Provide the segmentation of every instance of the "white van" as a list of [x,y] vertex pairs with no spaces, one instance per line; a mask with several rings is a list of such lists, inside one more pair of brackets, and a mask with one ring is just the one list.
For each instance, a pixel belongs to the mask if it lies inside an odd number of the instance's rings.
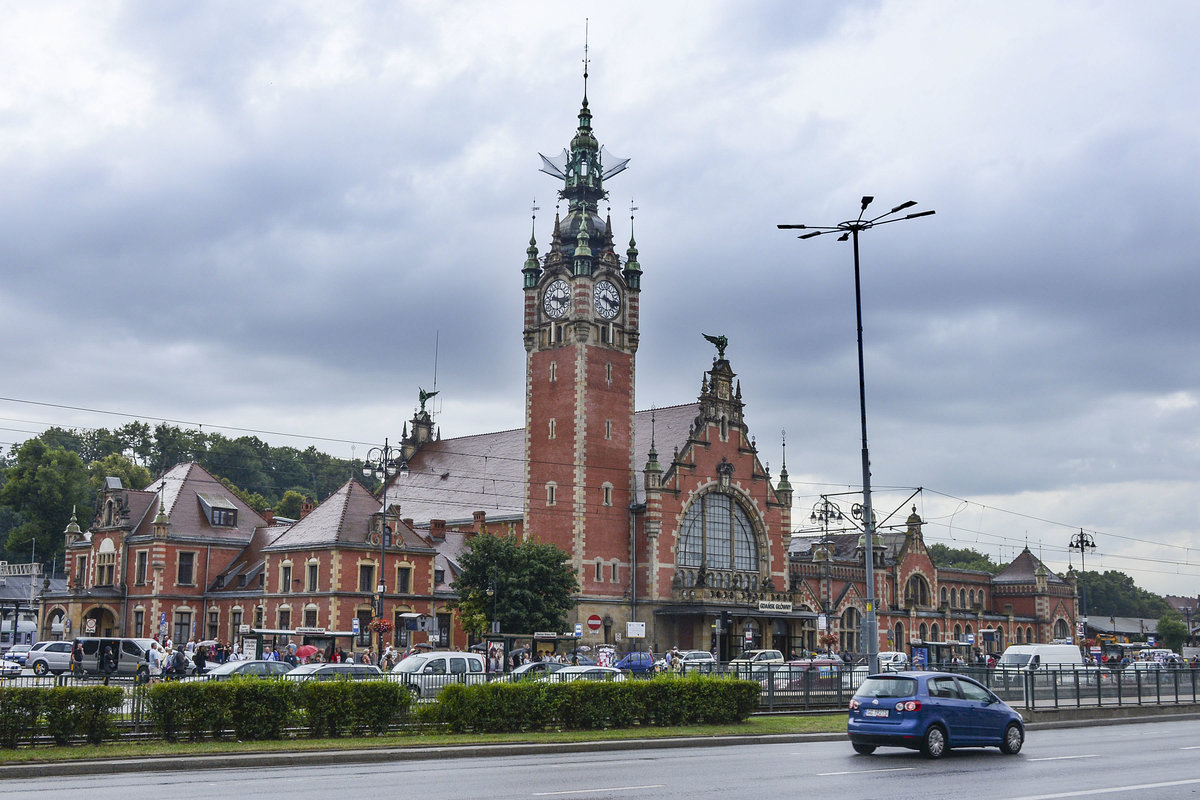
[[878,653],[879,665],[880,672],[895,672],[907,670],[909,667],[909,659],[906,653],[895,651],[882,651]]
[[1006,649],[997,663],[996,668],[1022,671],[1088,669],[1095,668],[1094,663],[1085,660],[1078,646],[1068,644],[1030,644],[1026,645],[1011,645]]
[[416,698],[436,697],[443,687],[452,683],[481,683],[486,681],[485,658],[479,653],[452,651],[432,651],[409,656],[397,664],[389,674],[389,678],[403,683]]

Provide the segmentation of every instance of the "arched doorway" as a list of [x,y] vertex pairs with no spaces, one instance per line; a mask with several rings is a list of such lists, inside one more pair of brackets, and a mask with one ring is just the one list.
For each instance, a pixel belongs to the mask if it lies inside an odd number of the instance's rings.
[[90,610],[85,614],[78,634],[87,637],[111,637],[119,634],[116,628],[116,618],[114,612],[102,606],[98,606]]

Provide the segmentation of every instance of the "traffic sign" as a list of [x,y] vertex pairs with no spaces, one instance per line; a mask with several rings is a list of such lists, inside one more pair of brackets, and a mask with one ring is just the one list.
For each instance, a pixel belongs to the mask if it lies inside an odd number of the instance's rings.
[[574,638],[582,638],[582,623],[575,623],[574,628]]
[[360,634],[360,622],[357,616],[352,619],[352,633],[356,635]]
[[588,629],[593,633],[599,632],[602,626],[602,619],[599,615],[593,614],[587,620]]

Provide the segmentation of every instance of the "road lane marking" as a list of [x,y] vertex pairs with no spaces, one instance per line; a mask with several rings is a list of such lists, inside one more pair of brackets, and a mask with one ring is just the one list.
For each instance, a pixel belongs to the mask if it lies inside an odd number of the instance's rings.
[[666,784],[660,784],[656,785],[628,786],[596,788],[532,793],[532,796],[549,797],[591,793],[598,792],[612,792],[660,788],[665,788]]
[[1103,794],[1123,793],[1141,790],[1173,787],[1200,784],[1200,778],[1184,780],[1108,787],[1058,793],[1011,798],[1010,800],[1057,800],[1061,798],[1088,797]]
[[1063,756],[1053,757],[1045,757],[1028,759],[1031,761],[1054,761],[1063,760],[1082,759],[1098,757],[1098,754],[1088,754],[1086,755]]
[[846,771],[823,773],[817,773],[818,777],[833,776],[837,776],[876,773],[902,771],[907,771],[915,769],[914,767],[904,767],[902,768],[890,768]]

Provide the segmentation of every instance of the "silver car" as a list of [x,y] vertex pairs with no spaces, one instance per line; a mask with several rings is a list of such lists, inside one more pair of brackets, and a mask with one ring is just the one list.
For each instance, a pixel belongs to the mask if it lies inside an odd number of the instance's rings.
[[69,671],[72,644],[68,641],[42,641],[34,644],[26,657],[26,666],[32,669],[35,675],[42,676],[52,673],[58,675]]

